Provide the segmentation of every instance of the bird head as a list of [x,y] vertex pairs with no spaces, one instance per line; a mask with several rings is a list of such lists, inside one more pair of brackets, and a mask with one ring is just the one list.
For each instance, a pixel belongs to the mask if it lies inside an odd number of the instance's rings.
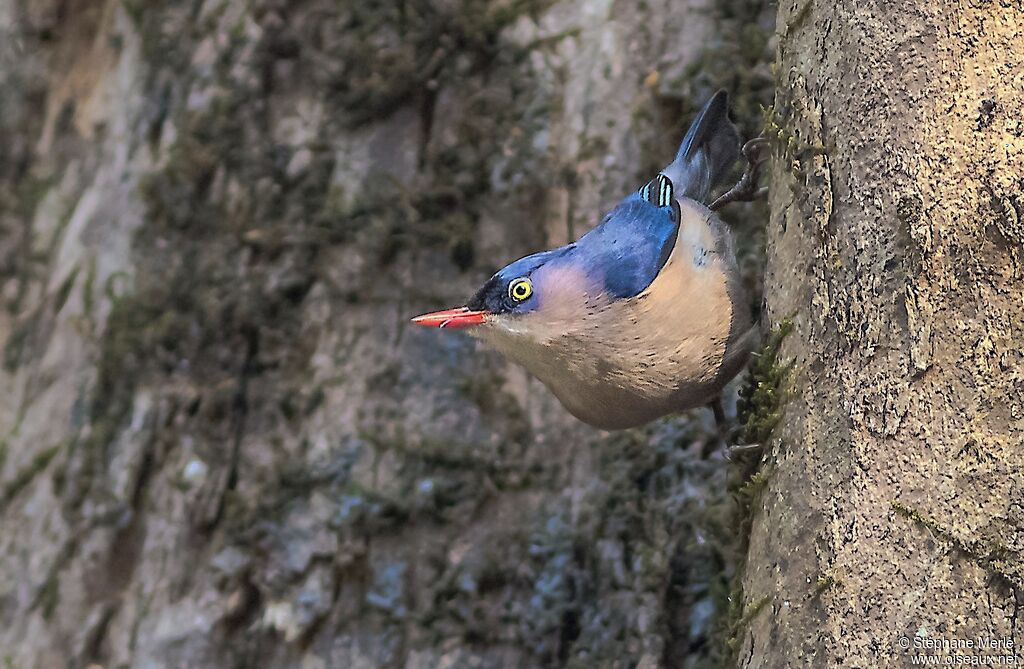
[[428,327],[457,329],[468,328],[471,335],[484,336],[499,331],[509,334],[533,331],[541,323],[552,325],[563,317],[565,305],[584,301],[587,291],[587,281],[573,258],[574,244],[530,255],[509,264],[490,277],[463,306],[424,314],[411,320],[415,324]]

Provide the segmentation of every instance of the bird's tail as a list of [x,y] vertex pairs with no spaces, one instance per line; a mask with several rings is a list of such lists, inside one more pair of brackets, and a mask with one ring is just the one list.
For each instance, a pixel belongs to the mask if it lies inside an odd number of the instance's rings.
[[689,128],[672,163],[662,171],[672,182],[679,196],[685,196],[700,202],[706,201],[712,189],[726,177],[739,156],[740,137],[736,128],[728,118],[728,93],[720,89],[701,109]]

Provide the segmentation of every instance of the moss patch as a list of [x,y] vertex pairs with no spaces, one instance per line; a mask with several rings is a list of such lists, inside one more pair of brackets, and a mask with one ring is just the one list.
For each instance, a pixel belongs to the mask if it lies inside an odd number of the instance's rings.
[[834,588],[838,588],[842,586],[842,580],[829,573],[818,578],[815,583],[815,587],[813,593],[813,597],[819,597],[827,591]]
[[[772,475],[772,468],[759,468],[759,462],[739,460],[731,471],[730,490],[734,501],[730,525],[735,533],[731,553],[736,568],[721,593],[720,614],[716,622],[716,656],[720,666],[734,666],[743,630],[771,599],[770,594],[744,606],[743,575],[749,548],[748,541],[755,509]],[[753,356],[746,382],[740,391],[739,415],[743,425],[741,440],[748,444],[759,444],[766,447],[782,415],[787,397],[785,387],[792,365],[779,361],[779,353],[783,340],[792,330],[792,322],[786,319],[770,332],[761,350]]]
[[[4,508],[41,473],[61,450],[62,444],[45,449],[36,454],[28,464],[16,473],[14,477],[4,488],[0,494],[0,511]],[[7,444],[3,443],[4,451]]]
[[926,529],[987,571],[994,578],[1006,586],[1018,593],[1024,590],[1024,583],[1019,574],[1011,572],[1011,565],[1020,564],[1021,556],[1000,541],[983,537],[962,537],[950,527],[945,526],[929,515],[906,505],[895,499],[890,505],[893,511],[917,525]]
[[783,321],[769,333],[767,340],[760,351],[752,355],[748,378],[740,392],[738,412],[743,424],[742,437],[743,443],[767,445],[775,428],[781,419],[787,396],[786,383],[793,363],[783,363],[778,360],[779,351],[783,341],[793,328],[792,321],[787,319]]
[[54,573],[44,583],[37,595],[36,605],[40,608],[44,620],[50,620],[58,605],[60,600],[60,579],[59,574]]
[[[733,600],[736,604],[735,609],[730,613],[734,621],[730,627],[726,643],[734,658],[739,649],[742,633],[753,619],[771,602],[772,597],[767,595],[744,607],[742,605],[742,593],[739,593],[739,597]],[[731,661],[723,667],[734,663]]]
[[797,153],[797,139],[792,129],[787,125],[785,120],[779,113],[775,104],[762,109],[762,118],[763,128],[762,133],[769,141],[775,154],[785,159],[789,159]]
[[342,64],[341,70],[331,74],[328,84],[334,95],[334,103],[347,110],[348,124],[361,124],[381,119],[400,107],[411,103],[430,105],[437,89],[484,68],[497,59],[526,54],[502,42],[499,36],[502,29],[523,14],[536,14],[551,4],[551,0],[461,0],[455,3],[443,4],[422,1],[366,3],[355,4],[338,29],[346,35],[330,52],[333,61]]

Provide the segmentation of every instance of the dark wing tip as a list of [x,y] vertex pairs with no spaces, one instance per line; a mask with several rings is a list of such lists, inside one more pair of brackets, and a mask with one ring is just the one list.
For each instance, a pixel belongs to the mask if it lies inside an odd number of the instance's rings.
[[725,89],[719,89],[704,105],[694,119],[681,148],[680,154],[677,158],[681,157],[688,160],[706,143],[709,134],[716,130],[723,119],[728,123],[729,95]]

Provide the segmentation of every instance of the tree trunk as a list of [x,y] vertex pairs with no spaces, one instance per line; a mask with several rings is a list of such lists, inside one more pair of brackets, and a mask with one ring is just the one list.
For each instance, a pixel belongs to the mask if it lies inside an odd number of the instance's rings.
[[498,0],[300,0],[0,0],[0,508],[0,667],[445,667],[720,667],[720,623],[732,540],[723,464],[701,457],[715,431],[701,412],[616,436],[591,430],[570,419],[539,383],[463,338],[411,330],[408,317],[465,299],[492,271],[514,257],[569,240],[669,160],[694,110],[719,86],[728,88],[747,135],[758,133],[759,105],[770,103],[771,11],[759,0]]
[[[1015,655],[1021,663],[1024,626],[1020,611],[1024,571],[1024,289],[1021,279],[1024,221],[1024,16],[1020,2],[819,2],[786,0],[780,5],[777,96],[768,129],[776,145],[765,291],[770,322],[792,318],[793,330],[783,342],[780,364],[791,363],[782,418],[762,464],[763,489],[751,505],[754,516],[744,583],[745,618],[738,642],[739,665],[746,667],[910,666],[911,655]],[[927,651],[929,644],[983,638],[1004,645],[992,650]]]

